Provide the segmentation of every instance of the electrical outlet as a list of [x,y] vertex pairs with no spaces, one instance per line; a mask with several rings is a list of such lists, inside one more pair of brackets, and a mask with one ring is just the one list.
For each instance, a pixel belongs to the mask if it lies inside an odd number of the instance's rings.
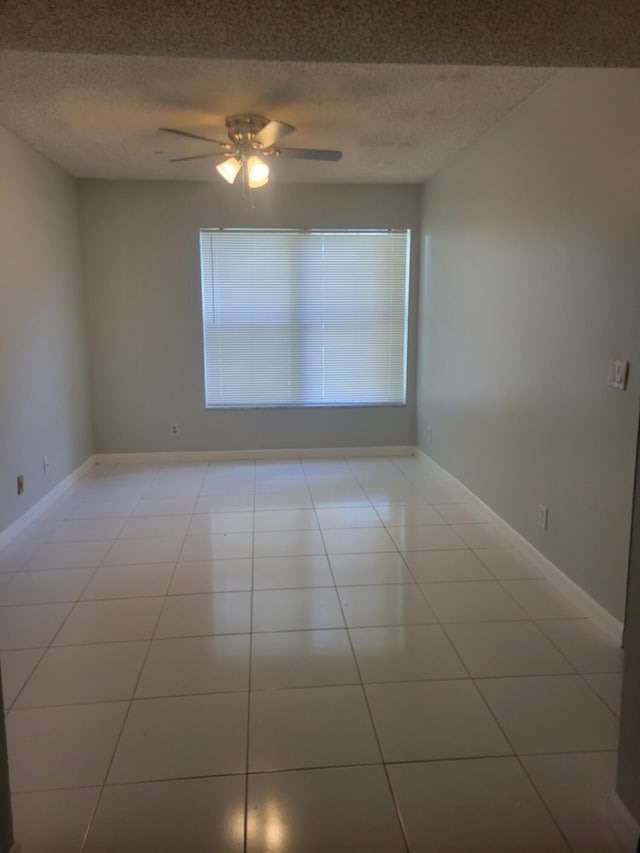
[[175,437],[180,435],[180,429],[178,424],[170,424],[169,427],[169,431],[170,435]]
[[48,456],[43,456],[42,461],[43,470],[44,474],[47,474],[49,470],[50,466],[49,459],[48,461]]
[[425,434],[425,439],[427,444],[430,444],[432,440],[432,428],[430,424],[427,424]]
[[543,505],[539,505],[538,510],[538,527],[544,530],[547,530],[548,524],[548,508]]
[[18,475],[17,478],[17,494],[21,496],[24,492],[24,475]]

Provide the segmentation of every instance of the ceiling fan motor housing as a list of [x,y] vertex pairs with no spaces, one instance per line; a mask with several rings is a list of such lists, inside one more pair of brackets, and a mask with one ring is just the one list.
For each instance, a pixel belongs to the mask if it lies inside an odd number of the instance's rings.
[[235,114],[226,117],[225,122],[227,129],[229,138],[237,145],[249,144],[253,148],[263,148],[262,144],[254,139],[255,135],[267,125],[269,121],[266,117],[256,114]]

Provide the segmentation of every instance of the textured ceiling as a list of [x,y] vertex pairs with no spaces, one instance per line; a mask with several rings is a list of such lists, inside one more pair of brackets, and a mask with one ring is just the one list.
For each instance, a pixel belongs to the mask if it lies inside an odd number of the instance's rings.
[[636,66],[640,64],[640,5],[637,0],[271,0],[267,3],[250,0],[31,0],[0,0],[0,47],[39,51],[275,60],[541,66]]
[[293,124],[298,130],[283,143],[299,147],[339,148],[344,152],[340,163],[312,163],[290,160],[271,161],[275,176],[284,181],[422,183],[451,156],[500,119],[555,73],[552,69],[529,68],[387,64],[281,62],[40,53],[0,51],[0,122],[76,177],[137,179],[219,180],[210,160],[169,164],[168,159],[213,151],[215,146],[158,132],[160,126],[169,126],[224,140],[224,118],[231,112],[256,112]]
[[0,0],[0,122],[76,176],[116,178],[217,179],[209,161],[168,165],[167,158],[204,152],[206,146],[156,132],[164,124],[220,138],[227,113],[252,110],[294,124],[299,130],[286,141],[293,146],[340,148],[345,152],[340,163],[275,162],[273,168],[280,180],[422,182],[452,155],[491,126],[552,76],[552,68],[571,66],[640,66],[640,2],[636,0],[331,0],[185,0]]

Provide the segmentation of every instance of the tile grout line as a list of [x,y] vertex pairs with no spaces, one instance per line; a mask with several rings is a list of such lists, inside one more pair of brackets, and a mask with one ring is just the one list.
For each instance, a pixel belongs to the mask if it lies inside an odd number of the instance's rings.
[[[426,582],[413,580],[399,581],[385,581],[366,583],[350,583],[320,584],[297,586],[293,585],[257,587],[256,591],[309,590],[327,588],[350,589],[392,587],[438,587],[446,584],[459,585],[467,583],[479,584],[494,583],[493,578],[465,580],[442,580]],[[68,604],[136,599],[140,600],[157,597],[163,597],[163,593],[157,594],[148,593],[139,595],[114,595],[91,598],[64,598],[52,600],[17,602],[0,604],[0,612],[5,608],[35,607],[56,604]],[[58,571],[89,571],[93,573],[81,591],[81,596],[93,579],[93,575],[100,569],[139,568],[153,565],[172,566],[179,564],[174,560],[157,562],[111,564],[107,566],[53,569],[29,571],[28,574],[46,574]],[[449,620],[453,623],[493,621],[500,622],[513,622],[532,621],[536,623],[565,621],[593,623],[588,616],[580,615],[574,616],[532,617],[521,608],[523,615],[516,618],[467,619]],[[315,557],[344,557],[389,555],[402,557],[402,554],[390,552],[353,552],[342,554],[321,554],[277,555],[255,559],[276,560]],[[192,595],[223,595],[229,593],[250,591],[246,586],[215,591],[169,593],[169,597],[182,597]],[[229,558],[216,558],[211,559],[180,561],[179,565],[183,567],[205,562],[249,561],[249,557]],[[410,568],[404,564],[410,573]]]
[[[253,505],[253,539],[251,575],[252,583],[251,582],[250,599],[251,604],[250,613],[250,628],[249,632],[250,640],[249,674],[249,687],[248,692],[249,706],[250,708],[250,699],[252,691],[251,688],[252,666],[252,656],[251,656],[254,632],[253,629],[253,607],[254,581],[254,571],[255,549],[256,518],[256,466],[257,464],[254,460],[253,464],[254,478]],[[142,674],[149,651],[154,640],[154,636],[152,635],[151,639],[148,641],[147,654],[142,664],[134,690],[133,695],[129,703],[129,707],[125,716],[125,720],[117,739],[116,744],[109,767],[107,770],[107,774],[103,783],[98,801],[94,810],[94,815],[106,784],[106,779],[110,770],[113,759],[122,735],[122,730],[123,728],[134,700],[136,690]],[[247,745],[246,768],[245,775],[246,779],[245,784],[245,837],[244,841],[245,851],[248,843],[246,828],[248,812],[248,798],[249,758],[249,717],[250,711],[248,708],[247,717],[248,720],[247,725]],[[80,602],[80,597],[86,588],[92,581],[96,574],[102,566],[102,563],[100,566],[92,567],[94,570],[91,576],[88,580],[80,595],[73,605],[49,644],[46,648],[38,647],[39,649],[43,650],[41,660],[49,649],[50,649],[53,643],[72,612],[76,604]],[[344,610],[342,606],[342,602],[338,593],[338,591],[341,587],[336,584],[330,559],[328,559],[329,568],[334,581],[333,587],[326,587],[329,588],[334,588],[345,624],[345,629],[350,642],[351,643],[350,630],[346,625],[346,621],[344,618]],[[377,733],[366,695],[365,687],[359,668],[358,662],[354,651],[353,644],[351,644],[351,651],[355,661],[356,667],[360,676],[360,685],[363,691],[369,712],[374,731],[377,740]],[[478,624],[481,624],[486,621],[495,622],[503,622],[510,623],[514,621],[522,622],[523,621],[531,622],[536,624],[536,620],[527,614],[528,615],[521,620],[483,620]],[[163,597],[164,599],[163,605],[158,616],[153,634],[154,634],[156,630],[165,605],[170,597],[169,592],[170,586],[169,584]],[[573,670],[573,666],[571,663],[561,650],[555,644],[551,638],[547,638],[551,643],[555,647],[562,657],[566,659],[568,664]],[[538,791],[535,785],[524,767],[522,768],[529,779],[534,789],[546,807],[546,803]],[[352,586],[357,589],[359,586],[370,587],[388,586],[388,584],[353,584]],[[507,742],[513,748],[509,740],[494,715],[490,708],[488,709],[494,718],[499,729],[502,731]],[[31,676],[39,664],[36,664],[36,666],[27,679],[20,692],[15,698],[12,704],[12,709],[24,687],[29,680]],[[586,682],[590,689],[593,690],[610,712],[612,710],[605,701],[591,686],[588,682]],[[556,619],[567,619],[572,618],[579,621],[589,618],[586,616],[582,616],[578,617],[556,617]],[[480,694],[485,703],[488,704],[482,695],[478,688],[477,681],[482,681],[482,678],[477,679],[471,678],[474,683],[474,685]],[[173,563],[173,570],[171,574],[170,584],[172,581],[178,566],[178,561]],[[499,579],[501,578],[494,577],[493,579],[499,582],[503,587],[509,596],[513,598],[509,590],[504,587],[501,582],[505,578]],[[411,482],[407,475],[402,471],[396,461],[392,459],[393,463],[408,481]],[[448,624],[470,624],[468,623],[441,623],[439,618],[437,624],[444,628]],[[372,505],[375,512],[380,516],[377,505],[370,501],[370,505]],[[611,750],[589,750],[585,751],[583,750],[579,752],[607,752]],[[386,762],[382,759],[386,773],[386,764],[403,763],[408,763],[406,762]],[[24,564],[17,572],[11,574],[15,576],[26,569]],[[195,511],[195,506],[193,511],[190,513],[189,518],[192,519],[198,515]],[[521,676],[503,676],[506,678],[518,677],[525,678],[530,677],[531,674]],[[184,534],[181,547],[184,547],[185,540],[189,534],[188,535],[188,527],[187,532]],[[581,677],[583,681],[586,681],[585,674],[586,673],[578,672],[576,673]],[[514,755],[518,760],[521,766],[523,766],[519,755],[514,751]],[[323,528],[319,528],[320,535],[324,543]],[[354,470],[353,473],[354,478],[361,484],[361,482]],[[317,519],[317,508],[314,502],[313,507],[312,507]],[[392,796],[393,798],[393,790],[390,784],[389,778],[387,773],[387,778],[390,788]],[[316,587],[300,587],[300,589],[316,589]],[[94,599],[94,601],[109,600],[119,600],[117,599]],[[404,555],[397,549],[403,562],[404,562]],[[210,462],[207,466],[206,470],[208,470],[212,467],[214,467]],[[78,540],[83,542],[98,541],[100,540]],[[83,643],[81,644],[71,644],[74,645],[93,645],[90,643]],[[465,548],[472,551],[475,550],[465,544]],[[417,583],[422,593],[423,592],[422,588],[423,584]],[[414,577],[413,573],[407,565],[408,572]],[[433,505],[429,500],[425,498],[426,503]],[[216,775],[238,775],[236,774],[213,774]],[[389,532],[387,528],[383,521],[383,528]],[[453,522],[447,522],[445,519],[445,523],[450,526]],[[546,634],[537,626],[541,632],[546,638]],[[204,777],[186,777],[189,778],[207,778],[206,776]],[[501,676],[486,676],[493,678],[498,678]],[[46,570],[40,570],[36,569],[30,571],[48,571]],[[425,681],[433,681],[433,679],[422,679]],[[81,500],[76,506],[80,506],[83,501]],[[299,629],[302,630],[320,630],[318,629]],[[306,479],[306,473],[303,467],[303,473]],[[83,843],[83,847],[86,842],[87,835],[84,840]],[[136,505],[144,498],[139,498]],[[294,772],[293,770],[291,771],[276,771],[279,772]],[[454,645],[454,649],[458,655],[457,648]],[[577,674],[573,672],[564,674],[564,675],[571,674]],[[207,478],[203,472],[203,480]],[[108,475],[110,476],[117,472],[112,472]],[[382,755],[378,741],[378,746],[380,751],[380,755]],[[237,691],[222,691],[225,692],[239,692]],[[82,787],[96,787],[94,786],[79,786]],[[397,804],[396,805],[396,810],[399,816]],[[119,541],[119,537],[116,537],[115,541]],[[5,605],[8,606],[21,606],[19,605]],[[40,707],[53,707],[51,706],[37,706]],[[61,648],[66,648],[69,646],[61,646]],[[136,565],[148,565],[146,564],[133,564]],[[50,603],[62,603],[60,602],[47,602]],[[549,620],[542,620],[545,621],[555,621],[551,619]],[[158,472],[155,472],[155,476],[158,476]],[[351,507],[345,507],[348,511]],[[489,572],[492,574],[491,569],[488,568]],[[165,638],[168,640],[177,638]],[[555,824],[555,819],[551,816],[551,817]],[[532,753],[535,754],[546,754],[544,753]],[[202,636],[211,636],[211,635],[199,635]],[[136,599],[142,597],[135,596]],[[547,806],[547,810],[551,814],[551,813]],[[275,633],[273,632],[263,632],[266,633]],[[135,783],[125,783],[128,784],[137,784]],[[389,682],[380,682],[384,684]],[[564,838],[562,831],[561,833],[562,837]],[[147,597],[155,597],[153,596],[144,596]],[[432,623],[423,623],[426,624],[434,624]],[[73,703],[76,704],[84,704],[82,703]],[[303,460],[299,460],[300,464]],[[462,522],[454,522],[457,524]],[[479,524],[483,522],[475,522]],[[147,537],[139,537],[143,539]],[[80,569],[84,567],[76,567]],[[356,767],[360,765],[352,765]],[[93,818],[92,816],[91,822],[93,822]],[[325,549],[325,557],[326,553],[326,546]],[[445,628],[445,633],[448,635]],[[348,462],[347,465],[351,467]],[[325,508],[323,505],[321,509]],[[88,835],[89,830],[87,830],[87,834]],[[347,461],[345,457],[344,461]],[[133,518],[133,515],[129,516]],[[468,523],[474,523],[473,521]],[[59,542],[54,544],[60,544]],[[487,578],[488,581],[491,578]],[[277,587],[276,589],[273,591],[277,591]],[[86,601],[92,601],[91,599]],[[361,627],[367,627],[366,625]],[[185,636],[191,636],[190,634]],[[127,642],[126,640],[121,642]],[[557,675],[563,675],[558,673]],[[441,678],[436,680],[442,680]],[[184,695],[183,693],[178,695]],[[395,802],[395,796],[394,798],[394,804]],[[449,641],[451,643],[450,638]],[[217,636],[219,635],[212,635]]]
[[[360,667],[345,616],[342,602],[338,593],[330,560],[328,560],[330,570],[334,583],[336,597],[338,601],[354,663],[360,680],[360,690],[366,706],[370,724],[374,735],[380,759],[380,763],[384,772],[388,790],[393,804],[395,813],[401,833],[406,853],[410,853],[410,849],[406,830],[387,768],[378,733],[363,680]],[[324,536],[321,529],[321,536],[324,544]]]
[[[131,694],[124,717],[114,744],[110,759],[105,772],[98,797],[80,847],[79,853],[83,853],[96,817],[98,809],[100,805],[111,769],[131,710],[135,699],[135,695],[142,676],[143,671],[150,652],[154,636],[162,614],[168,596],[165,594],[163,604],[158,613],[153,630],[148,640],[146,653],[145,654],[134,685]],[[170,585],[177,566],[176,562],[168,585]]]
[[[522,759],[519,753],[514,753],[520,767],[531,785],[559,833],[561,837],[566,844],[569,851],[574,851],[573,847],[570,843],[568,838],[565,834],[560,824],[556,819],[550,807],[535,782],[533,778],[528,771],[525,764]],[[575,851],[575,853],[579,853],[579,851]],[[577,753],[569,753],[573,754]]]
[[[346,768],[371,767],[377,768],[386,765],[392,767],[405,765],[432,764],[455,762],[478,762],[488,759],[512,759],[518,756],[501,753],[476,756],[461,756],[448,758],[414,759],[395,760],[384,762],[363,762],[335,765],[314,765],[310,767],[294,767],[283,769],[272,769],[253,771],[248,776],[269,776],[285,773],[295,773],[319,770],[338,770]],[[176,782],[204,779],[239,778],[247,775],[244,770],[233,773],[228,772],[190,775],[177,777],[173,776],[136,780],[107,784],[103,787],[111,789],[131,786],[152,785],[157,783]],[[610,755],[615,750],[601,749],[591,750],[561,752],[521,753],[525,757],[554,757],[584,755]],[[37,788],[13,792],[15,796],[27,796],[31,794],[50,793],[65,791],[88,790],[102,787],[98,785],[76,785],[56,788]]]
[[557,829],[561,837],[566,844],[570,852],[572,848],[554,815],[553,815],[549,806],[534,783],[526,769],[520,755],[498,719],[496,715],[474,679],[471,678],[474,688],[490,714],[512,751],[512,756],[516,761],[531,784],[535,792],[554,825]]
[[[467,671],[475,689],[491,715],[502,734],[512,750],[513,756],[517,761],[523,772],[531,784],[533,788],[563,840],[567,845],[568,851],[573,849],[569,841],[542,794],[538,789],[528,771],[521,757],[511,740],[502,726],[493,710],[479,688],[477,681],[481,681],[485,678],[474,678],[462,660],[463,665]],[[562,653],[560,649],[553,645],[572,669],[572,673],[566,673],[548,674],[544,676],[533,676],[529,675],[523,676],[503,676],[504,678],[557,677],[578,675],[582,678],[581,674],[577,673],[571,662]],[[542,635],[546,636],[536,624],[533,618],[527,614],[528,618],[526,622],[535,625]],[[509,590],[504,587],[500,585],[515,602],[519,606],[518,602],[510,595]],[[489,676],[487,678],[495,679],[497,677]],[[600,699],[605,705],[604,700]],[[517,620],[521,622],[526,620]],[[445,633],[448,635],[444,627]]]
[[572,847],[565,836],[547,804],[530,777],[513,744],[500,724],[492,709],[482,693],[468,669],[457,648],[453,643],[445,629],[442,628],[456,654],[481,700],[491,715],[502,734],[523,771],[531,783],[535,791],[552,821],[559,831],[560,835],[567,844],[570,851]]
[[[5,717],[11,711],[15,710],[15,705],[23,691],[43,660],[48,651],[54,647],[55,640],[63,629],[65,625],[70,618],[80,598],[71,604],[68,612],[57,629],[54,633],[48,645],[35,647],[44,649],[43,653],[16,695],[9,709],[6,710]],[[94,571],[84,587],[80,595],[82,594],[97,572],[100,567],[95,567]],[[25,607],[30,605],[21,605]],[[69,602],[61,602],[65,604]]]
[[[541,621],[554,621],[551,619],[540,619],[536,620],[532,620],[536,626],[558,652],[568,663],[588,688],[619,721],[620,717],[619,711],[615,711],[586,678],[587,675],[621,674],[620,670],[586,672],[581,670],[571,662],[567,656],[560,647],[537,623]],[[558,617],[555,621],[564,621],[566,617]]]
[[[178,699],[191,696],[204,696],[257,693],[284,693],[297,690],[312,690],[328,688],[382,686],[404,684],[424,684],[462,682],[476,682],[539,678],[559,679],[569,677],[573,678],[580,673],[560,673],[538,672],[525,675],[449,676],[440,676],[432,678],[408,678],[381,680],[380,679],[347,681],[319,684],[315,683],[258,687],[247,690],[230,689],[200,690],[178,693],[160,693],[138,697],[135,701],[149,701],[159,699]],[[18,712],[55,708],[68,708],[89,705],[104,705],[121,703],[131,701],[125,698],[88,700],[29,705],[14,709]],[[248,633],[234,635],[208,635],[201,637],[178,638],[181,639],[206,639],[222,636],[250,637]],[[149,639],[136,641],[123,641],[123,643],[150,643]],[[325,629],[348,634],[350,629]],[[163,638],[152,642],[157,643],[167,642]],[[602,751],[606,750],[578,750],[579,752]],[[607,710],[617,716],[605,702]],[[604,675],[618,673],[599,673]],[[141,666],[147,661],[145,657]],[[169,638],[170,643],[175,638]],[[577,750],[567,750],[572,753]]]
[[[564,675],[577,675],[593,694],[594,693],[607,709],[613,713],[619,720],[619,715],[614,712],[607,703],[589,683],[584,676],[585,674],[578,669],[551,637],[547,635],[537,623],[540,621],[564,621],[568,619],[580,620],[582,618],[588,619],[585,613],[579,616],[557,617],[546,619],[538,617],[537,619],[527,613],[531,622],[537,629],[552,645],[571,668],[572,672]],[[515,598],[504,585],[501,580],[498,580],[500,585],[519,607],[527,612],[524,608]],[[519,677],[528,677],[526,676],[516,676]]]
[[256,492],[256,479],[257,475],[255,459],[253,465],[253,510],[252,533],[251,580],[249,602],[249,649],[248,672],[247,713],[245,759],[243,833],[243,852],[247,853],[249,842],[249,775],[250,753],[251,723],[251,708],[253,653],[253,610],[255,567],[255,514]]

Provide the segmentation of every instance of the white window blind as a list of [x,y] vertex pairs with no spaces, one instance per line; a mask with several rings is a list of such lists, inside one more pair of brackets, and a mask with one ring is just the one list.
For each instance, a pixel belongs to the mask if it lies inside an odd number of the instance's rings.
[[206,407],[343,406],[404,404],[406,400],[406,369],[409,231],[328,231],[204,229],[200,232],[202,283]]

